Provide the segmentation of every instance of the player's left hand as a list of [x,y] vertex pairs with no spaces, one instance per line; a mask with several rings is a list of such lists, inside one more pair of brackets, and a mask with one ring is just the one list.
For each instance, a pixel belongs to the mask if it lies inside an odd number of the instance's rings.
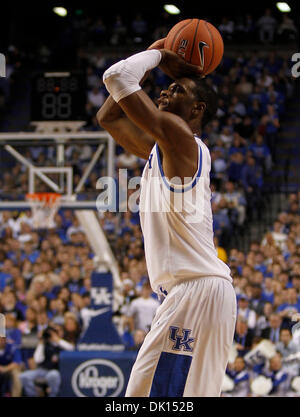
[[201,67],[187,63],[182,57],[178,56],[175,52],[165,49],[161,49],[162,58],[159,66],[170,78],[175,79],[186,76],[196,75],[201,76]]

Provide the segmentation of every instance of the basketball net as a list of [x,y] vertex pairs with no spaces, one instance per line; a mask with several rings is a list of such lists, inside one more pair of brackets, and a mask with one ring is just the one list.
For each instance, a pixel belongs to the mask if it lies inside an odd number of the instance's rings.
[[48,229],[55,228],[56,224],[54,220],[54,217],[58,210],[60,204],[61,196],[60,194],[54,193],[48,192],[50,193],[30,193],[26,194],[26,199],[29,203],[31,207],[32,212],[33,224],[33,229]]

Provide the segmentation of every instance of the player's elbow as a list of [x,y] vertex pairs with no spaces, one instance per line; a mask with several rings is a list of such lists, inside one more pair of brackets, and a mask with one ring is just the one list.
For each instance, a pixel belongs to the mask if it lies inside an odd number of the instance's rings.
[[105,111],[102,110],[102,108],[100,108],[96,115],[96,118],[99,125],[103,128],[105,128],[107,125],[108,121],[105,115]]

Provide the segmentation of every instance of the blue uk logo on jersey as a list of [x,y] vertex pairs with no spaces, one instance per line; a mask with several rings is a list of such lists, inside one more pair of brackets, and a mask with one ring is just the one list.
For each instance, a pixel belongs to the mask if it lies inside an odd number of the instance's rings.
[[182,329],[182,335],[179,335],[179,328],[174,326],[170,326],[170,332],[169,339],[173,341],[174,343],[172,347],[172,350],[180,351],[181,350],[188,352],[192,352],[193,348],[191,346],[191,342],[192,344],[195,340],[194,338],[190,337],[191,331],[191,329]]
[[169,293],[165,290],[164,290],[162,286],[160,286],[159,289],[161,293],[165,296],[169,295],[167,294]]

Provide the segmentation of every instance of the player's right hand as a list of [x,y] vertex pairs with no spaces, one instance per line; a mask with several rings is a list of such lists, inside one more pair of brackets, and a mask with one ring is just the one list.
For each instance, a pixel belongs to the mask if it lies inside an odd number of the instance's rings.
[[175,79],[186,76],[197,75],[201,76],[201,67],[188,63],[181,57],[174,52],[167,49],[161,49],[162,58],[159,66],[170,78]]

